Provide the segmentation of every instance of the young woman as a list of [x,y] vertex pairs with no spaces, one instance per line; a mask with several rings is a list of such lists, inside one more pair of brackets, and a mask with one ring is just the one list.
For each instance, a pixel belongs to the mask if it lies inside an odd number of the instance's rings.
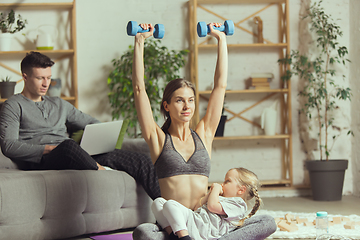
[[[152,205],[152,210],[158,222],[162,228],[166,228],[170,226],[173,232],[170,238],[175,239],[191,240],[192,239],[199,240],[218,239],[225,234],[235,229],[243,224],[244,220],[254,215],[260,206],[261,200],[257,190],[260,184],[256,174],[244,168],[233,168],[228,171],[225,177],[225,181],[221,184],[214,183],[206,196],[200,199],[199,204],[200,207],[193,211],[185,207],[179,203],[173,200],[166,200],[163,198],[157,198]],[[245,217],[248,201],[255,197],[255,203],[251,212]]]
[[[228,59],[226,37],[224,33],[213,29],[213,26],[220,27],[219,23],[212,23],[210,35],[216,38],[218,42],[218,54],[214,78],[214,87],[210,96],[206,113],[194,130],[190,129],[190,123],[195,111],[195,88],[189,81],[182,79],[176,79],[169,82],[164,91],[161,107],[161,111],[165,114],[166,121],[162,129],[157,125],[153,117],[149,100],[145,89],[144,76],[144,40],[153,35],[154,27],[150,24],[141,24],[142,29],[150,29],[150,32],[138,33],[135,37],[132,80],[133,84],[135,103],[143,137],[149,146],[153,162],[158,176],[161,194],[164,199],[173,199],[191,210],[195,210],[201,198],[207,194],[208,180],[210,169],[210,160],[213,140],[221,115],[227,81]],[[149,231],[146,225],[137,228],[134,232],[134,239],[166,239],[168,235],[153,229],[154,224]],[[277,229],[273,218],[271,224],[271,233]],[[170,234],[172,229],[168,227],[165,231]],[[271,219],[260,220],[271,221]]]

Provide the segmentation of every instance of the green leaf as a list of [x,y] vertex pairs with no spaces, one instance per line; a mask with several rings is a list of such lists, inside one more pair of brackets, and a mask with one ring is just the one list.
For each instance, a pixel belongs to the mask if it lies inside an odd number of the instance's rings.
[[[321,5],[323,0],[312,4],[307,13],[303,18],[309,20],[309,29],[315,40],[313,45],[309,49],[318,48],[304,55],[300,54],[298,50],[292,50],[289,56],[278,60],[278,63],[284,65],[283,75],[281,77],[282,80],[290,80],[291,76],[298,76],[298,86],[301,86],[299,93],[303,101],[302,112],[310,119],[314,119],[314,123],[317,123],[316,129],[319,136],[328,136],[328,127],[333,125],[334,119],[330,117],[333,110],[337,108],[337,100],[351,100],[351,92],[350,88],[340,88],[337,84],[337,73],[340,69],[337,64],[344,65],[349,62],[347,58],[348,50],[345,46],[341,46],[338,40],[342,35],[341,27],[326,13]],[[325,147],[327,156],[330,154],[331,148]],[[319,141],[320,150],[323,147]],[[320,132],[324,130],[326,134]]]
[[[166,47],[161,45],[161,40],[147,39],[144,44],[144,71],[145,86],[151,105],[152,110],[154,114],[159,111],[155,110],[160,108],[159,104],[161,101],[161,94],[164,86],[175,77],[178,78],[180,69],[184,67],[186,63],[186,57],[189,51],[185,50],[175,51],[177,50],[170,50]],[[113,119],[117,119],[122,116],[124,118],[129,119],[128,135],[135,136],[137,124],[137,115],[133,97],[132,78],[133,47],[131,44],[119,59],[113,59],[112,61],[114,69],[110,72],[107,80],[109,89],[112,94],[109,97],[109,102],[112,109],[112,113]],[[154,119],[158,119],[158,115],[154,115]]]

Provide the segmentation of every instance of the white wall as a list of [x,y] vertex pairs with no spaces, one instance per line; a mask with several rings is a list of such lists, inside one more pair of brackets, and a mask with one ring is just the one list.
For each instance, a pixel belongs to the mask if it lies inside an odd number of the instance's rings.
[[[126,35],[125,26],[130,19],[139,22],[165,23],[166,32],[162,43],[169,48],[178,50],[188,48],[188,13],[186,0],[152,0],[148,1],[140,0],[127,1],[109,0],[100,1],[90,0],[77,0],[76,10],[77,26],[78,73],[79,99],[79,109],[92,115],[102,121],[111,120],[111,112],[107,98],[107,77],[112,67],[111,60],[120,56],[133,42],[133,38]],[[229,143],[215,143],[212,164],[211,181],[221,181],[226,170],[231,167],[244,166],[256,171],[261,179],[268,179],[280,177],[280,154],[278,150],[279,142],[249,141],[251,142],[236,141]],[[271,71],[278,77],[277,56],[270,51],[263,53],[242,49],[229,53],[229,85],[234,88],[243,87],[242,82],[251,72],[260,71]],[[294,183],[301,185],[307,181],[303,165],[306,158],[301,141],[299,130],[299,110],[297,80],[293,79],[292,99],[293,133],[293,161]],[[350,11],[349,2],[353,4],[357,0],[328,0],[324,5],[326,9],[335,19],[341,18],[339,23],[345,33],[340,43],[350,47],[350,25],[358,31],[358,25],[351,24],[348,16]],[[334,150],[334,157],[349,159],[351,163],[346,173],[344,188],[344,194],[352,193],[354,188],[353,181],[357,184],[357,193],[359,193],[359,179],[352,179],[353,174],[358,176],[360,162],[357,157],[357,170],[353,169],[353,159],[357,152],[355,147],[351,154],[350,138],[343,137]],[[290,37],[291,49],[299,47],[298,33],[299,13],[301,0],[290,0]],[[278,40],[277,23],[274,19],[273,9],[269,9],[260,15],[264,20],[264,37],[275,42]],[[246,7],[235,10],[225,6],[219,9],[223,15],[236,21],[245,17],[249,12]],[[200,64],[199,72],[211,82],[213,72],[211,68],[206,74],[204,65],[214,66],[215,62],[214,53],[204,53],[205,59]],[[250,126],[240,120],[235,120],[232,124],[227,125],[225,134],[231,134],[236,129],[241,131],[256,132]],[[227,38],[229,42],[251,41],[247,35],[237,31],[235,36]],[[198,19],[206,21],[223,21],[198,10]],[[344,117],[346,124],[350,124],[350,104],[343,106],[341,113]],[[280,191],[268,193],[273,196],[294,195],[301,194],[297,191],[289,192]],[[34,23],[44,21],[37,13],[26,18]],[[358,120],[355,104],[359,101],[354,93],[352,118]],[[261,112],[261,108],[257,108],[254,113],[249,113],[249,118],[257,119]],[[235,104],[235,100],[227,97],[226,101],[235,108],[240,108],[240,104]],[[205,80],[200,83],[200,88],[206,88],[210,83]],[[347,79],[344,84],[348,84],[350,73],[349,69],[344,69]],[[251,30],[252,26],[249,20],[243,26]],[[359,54],[352,54],[351,58],[358,58]],[[188,77],[188,69],[181,74]],[[69,0],[52,0],[52,2],[67,1]],[[355,79],[356,73],[352,72],[351,76]],[[354,124],[356,131],[360,131],[358,126]],[[6,2],[19,2],[14,0],[6,0]],[[26,0],[25,2],[35,2],[35,0]],[[356,46],[355,39],[351,47]],[[351,11],[356,16],[358,11]],[[354,21],[358,21],[358,17],[354,17]],[[355,85],[358,92],[360,86]],[[354,137],[355,143],[359,141]]]
[[[295,185],[298,181],[306,183],[309,181],[307,174],[303,167],[304,160],[310,157],[310,159],[319,158],[320,154],[317,146],[317,131],[309,130],[309,126],[303,123],[302,114],[300,114],[301,107],[300,100],[297,95],[302,84],[296,77],[292,79],[294,89],[293,90],[293,137],[294,141],[293,148],[294,176]],[[342,128],[342,133],[337,139],[331,152],[331,159],[349,159],[349,167],[346,173],[343,194],[351,194],[353,191],[353,172],[352,168],[353,162],[351,151],[351,144],[345,144],[355,140],[345,134],[351,126],[351,102],[339,102],[339,108],[335,111],[336,117],[333,125]],[[341,1],[328,1],[322,5],[325,9],[326,13],[331,15],[343,32],[343,36],[338,38],[340,45],[346,46],[350,51],[350,20],[348,16],[350,9],[348,0]],[[296,49],[306,44],[304,38],[300,43],[299,28],[299,12],[291,12],[291,38],[291,48]],[[342,86],[346,87],[350,85],[350,63],[345,67],[338,67],[337,74],[336,83]],[[309,134],[315,144],[312,145],[303,135]],[[337,135],[339,131],[330,129],[330,136]],[[328,146],[332,145],[331,139],[329,139]],[[310,124],[315,124],[316,118]],[[345,80],[342,79],[342,75],[346,76]],[[314,49],[310,48],[310,55]],[[294,4],[290,6],[296,8]],[[297,2],[301,4],[302,0]]]
[[144,22],[165,24],[166,30],[165,37],[162,41],[164,45],[171,49],[183,49],[188,47],[185,33],[187,28],[182,28],[182,23],[186,22],[186,1],[154,1],[149,5],[147,1],[129,1],[107,0],[99,4],[99,1],[89,1],[81,0],[77,2],[77,26],[79,86],[79,108],[97,117],[103,121],[110,120],[111,118],[107,96],[107,77],[112,67],[111,60],[120,56],[133,42],[133,37],[127,36],[125,29],[128,21],[132,20],[140,23]]

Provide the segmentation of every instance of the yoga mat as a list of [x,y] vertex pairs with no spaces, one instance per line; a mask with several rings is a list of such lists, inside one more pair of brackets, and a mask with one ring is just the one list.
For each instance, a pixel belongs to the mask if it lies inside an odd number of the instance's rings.
[[104,235],[99,235],[90,237],[91,239],[98,240],[133,240],[132,235],[132,233],[124,234],[119,233],[121,234]]

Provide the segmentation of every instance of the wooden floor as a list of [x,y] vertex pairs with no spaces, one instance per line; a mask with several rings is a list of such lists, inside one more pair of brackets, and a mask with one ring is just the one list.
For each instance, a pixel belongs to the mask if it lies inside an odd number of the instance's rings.
[[330,214],[335,214],[348,215],[355,214],[360,216],[360,198],[353,196],[343,196],[341,201],[332,201],[328,202],[320,201],[313,201],[311,197],[301,197],[279,198],[264,198],[263,201],[264,204],[262,208],[266,210],[281,211],[304,212],[308,213],[320,211],[326,211]]

